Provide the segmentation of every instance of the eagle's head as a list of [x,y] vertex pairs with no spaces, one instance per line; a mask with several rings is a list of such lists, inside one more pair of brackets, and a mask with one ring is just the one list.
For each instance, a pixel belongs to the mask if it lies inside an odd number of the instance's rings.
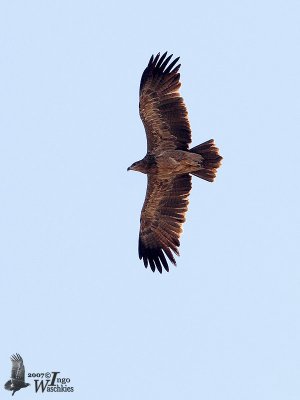
[[146,169],[145,171],[146,166],[144,162],[144,160],[140,160],[140,161],[135,162],[130,166],[127,168],[127,171],[133,170],[134,171],[138,171],[144,173],[146,173]]
[[127,171],[134,170],[135,170],[135,169],[137,162],[134,162],[132,165],[127,168]]

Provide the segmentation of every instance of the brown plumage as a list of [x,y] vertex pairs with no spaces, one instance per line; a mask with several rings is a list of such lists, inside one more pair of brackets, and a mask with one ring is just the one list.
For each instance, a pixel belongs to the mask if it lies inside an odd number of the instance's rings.
[[147,192],[141,214],[139,240],[139,258],[143,259],[146,269],[149,263],[153,273],[156,269],[161,273],[163,268],[169,272],[167,257],[175,266],[176,264],[173,253],[179,255],[178,248],[180,244],[179,240],[188,207],[188,198],[191,188],[191,174],[212,182],[221,163],[222,158],[212,139],[189,150],[189,145],[191,141],[191,131],[186,108],[183,100],[179,93],[180,84],[179,80],[180,76],[179,72],[180,64],[176,65],[179,57],[170,62],[172,55],[168,56],[166,51],[160,58],[160,53],[152,57],[141,78],[139,111],[146,131],[147,141],[147,154],[143,159],[132,164],[127,170],[135,170],[147,174],[148,178]]

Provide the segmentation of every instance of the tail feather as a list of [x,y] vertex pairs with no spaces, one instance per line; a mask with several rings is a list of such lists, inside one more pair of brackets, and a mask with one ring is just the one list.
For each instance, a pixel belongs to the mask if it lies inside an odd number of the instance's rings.
[[213,139],[212,139],[205,142],[190,149],[190,152],[199,154],[203,157],[202,164],[202,168],[196,171],[192,172],[192,174],[210,182],[213,182],[216,176],[217,170],[220,167],[222,158],[219,153],[219,149],[216,147]]

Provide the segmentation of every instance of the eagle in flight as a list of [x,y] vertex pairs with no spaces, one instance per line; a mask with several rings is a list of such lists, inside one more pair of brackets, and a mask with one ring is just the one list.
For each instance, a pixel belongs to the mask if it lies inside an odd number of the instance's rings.
[[24,366],[22,357],[17,353],[16,355],[12,355],[11,357],[12,365],[11,375],[11,379],[5,383],[5,389],[12,391],[12,396],[17,391],[30,385],[29,383],[25,383],[25,368]]
[[141,160],[133,163],[128,169],[141,172],[147,174],[148,181],[146,196],[141,213],[138,252],[146,268],[150,265],[153,272],[157,269],[161,274],[163,269],[170,271],[166,257],[176,266],[176,262],[173,254],[179,255],[178,248],[180,244],[179,240],[188,207],[188,198],[191,188],[191,174],[212,183],[222,159],[213,139],[207,141],[190,149],[191,133],[187,110],[179,91],[181,85],[179,72],[180,64],[177,64],[179,57],[170,62],[172,55],[168,56],[166,51],[161,57],[159,52],[156,57],[152,56],[141,77],[139,96],[139,112],[146,131],[147,141],[147,155]]

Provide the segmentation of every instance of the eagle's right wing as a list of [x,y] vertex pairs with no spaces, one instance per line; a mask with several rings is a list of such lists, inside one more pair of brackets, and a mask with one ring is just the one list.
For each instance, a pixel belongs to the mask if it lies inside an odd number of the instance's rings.
[[165,178],[160,178],[156,175],[149,174],[146,197],[144,203],[141,214],[139,240],[139,258],[143,259],[146,269],[149,263],[153,273],[156,267],[161,274],[163,266],[167,272],[169,269],[165,254],[175,266],[176,264],[172,251],[179,256],[178,248],[180,244],[179,239],[182,229],[181,227],[185,220],[185,216],[188,206],[188,198],[191,188],[191,176],[186,174]]
[[11,358],[12,364],[11,379],[19,380],[24,381],[25,379],[25,370],[22,357],[17,353],[15,354],[17,355],[12,355]]

